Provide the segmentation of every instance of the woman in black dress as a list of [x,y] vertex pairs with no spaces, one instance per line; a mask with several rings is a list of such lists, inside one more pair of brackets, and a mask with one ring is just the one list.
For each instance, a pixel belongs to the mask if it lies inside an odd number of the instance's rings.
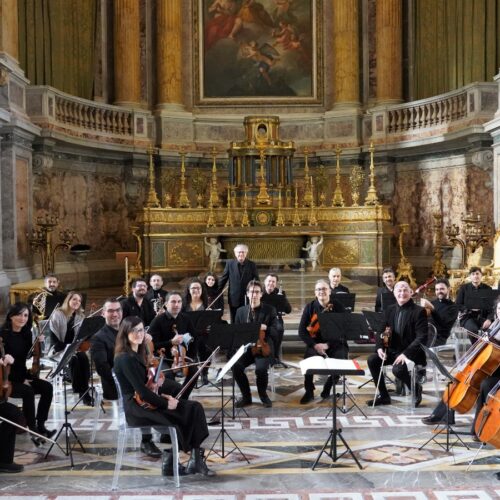
[[[214,472],[208,469],[204,461],[204,449],[200,446],[209,434],[204,410],[199,402],[188,400],[178,400],[167,394],[158,395],[146,387],[147,376],[146,355],[146,349],[143,343],[145,331],[143,321],[134,315],[123,319],[116,339],[115,350],[114,369],[122,391],[124,408],[127,420],[131,425],[156,426],[165,426],[176,425],[180,447],[186,452],[191,451],[191,456],[186,468],[179,467],[179,474],[193,474],[198,473],[208,476],[214,476]],[[163,453],[162,474],[167,475],[172,475],[171,454]],[[152,410],[141,407],[133,397],[136,392],[142,400],[157,408]]]
[[208,300],[208,304],[212,310],[224,310],[224,298],[223,294],[219,295],[221,291],[218,284],[218,280],[215,274],[211,272],[207,272],[204,279],[204,286],[207,294]]

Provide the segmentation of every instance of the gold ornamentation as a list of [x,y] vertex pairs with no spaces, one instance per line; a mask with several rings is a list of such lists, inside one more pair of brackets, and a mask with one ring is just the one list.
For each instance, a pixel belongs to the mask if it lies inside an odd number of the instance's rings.
[[191,178],[191,184],[193,189],[196,194],[197,208],[203,208],[203,201],[208,185],[208,179],[198,168],[195,169]]
[[181,160],[181,176],[180,181],[181,187],[179,197],[178,206],[181,208],[190,208],[190,203],[185,186],[185,171],[186,173],[185,164],[185,158],[186,154],[183,148],[180,152]]
[[212,208],[216,208],[220,206],[220,201],[218,193],[217,182],[217,172],[216,159],[217,151],[215,147],[213,147],[212,150],[213,165],[212,166],[212,177],[210,193],[210,200]]
[[304,158],[305,162],[304,169],[304,186],[303,207],[311,207],[313,202],[312,183],[312,178],[310,178],[309,171],[308,159],[309,151],[307,147],[304,148]]
[[359,262],[359,244],[357,240],[332,240],[326,240],[324,244],[323,257],[323,266],[336,265],[357,265]]
[[168,257],[168,264],[171,266],[183,266],[187,267],[192,266],[204,266],[203,241],[198,242],[184,241],[180,241],[169,241],[167,245],[168,251],[167,253]]
[[409,224],[400,224],[399,242],[400,260],[396,270],[396,281],[406,280],[410,285],[413,289],[417,287],[416,281],[415,281],[413,268],[410,262],[406,258],[404,254],[403,243],[404,239],[404,235],[409,228]]
[[344,201],[341,189],[340,182],[340,156],[341,150],[339,146],[337,145],[335,150],[336,154],[336,177],[334,193],[332,204],[333,207],[344,207]]
[[314,182],[319,201],[319,208],[325,208],[326,193],[325,195],[328,182],[328,178],[326,174],[325,169],[323,165],[321,165],[318,170],[318,172],[314,180]]
[[312,176],[311,178],[311,184],[310,182],[311,190],[311,201],[309,218],[308,222],[309,226],[317,226],[318,224],[315,212],[314,199],[313,187]]
[[301,222],[299,210],[298,195],[298,186],[299,185],[295,184],[295,190],[294,209],[292,219],[292,226],[300,226]]
[[350,182],[352,189],[352,206],[357,207],[360,195],[360,189],[363,183],[364,179],[364,175],[362,167],[357,165],[352,168],[350,178]]
[[209,214],[206,226],[207,228],[214,227],[216,226],[216,222],[213,208],[212,204],[212,200],[210,197],[209,202]]
[[443,241],[442,216],[440,213],[433,213],[434,223],[434,258],[432,268],[434,276],[438,277],[447,275],[447,271],[446,266],[443,260],[443,247],[442,249]]
[[248,201],[247,190],[245,187],[243,202],[243,211],[241,223],[241,227],[246,227],[250,226],[250,224],[248,212]]
[[146,204],[146,207],[151,208],[155,208],[160,206],[158,198],[155,187],[155,176],[153,160],[153,156],[156,152],[156,150],[151,143],[147,150],[148,155],[149,159],[149,187]]
[[278,194],[278,210],[276,220],[276,226],[285,226],[285,222],[282,210],[282,206],[281,189],[279,189]]
[[172,198],[172,191],[176,191],[177,177],[173,168],[169,168],[164,170],[161,175],[161,181],[162,190],[164,194],[163,199],[163,208],[171,208]]
[[232,227],[233,225],[232,215],[231,198],[231,188],[228,184],[227,193],[227,208],[226,217],[224,225],[224,227]]
[[142,256],[142,241],[139,234],[139,226],[130,226],[131,233],[136,241],[137,249],[135,262],[130,266],[130,277],[132,278],[141,277],[143,275],[141,262]]
[[375,183],[374,164],[374,149],[373,142],[371,142],[369,150],[370,152],[370,185],[368,189],[366,198],[365,199],[365,205],[376,205],[379,203],[376,191]]
[[262,205],[270,205],[271,201],[268,193],[266,184],[264,163],[265,161],[264,150],[262,146],[260,149],[260,181],[259,192],[257,196],[257,204]]

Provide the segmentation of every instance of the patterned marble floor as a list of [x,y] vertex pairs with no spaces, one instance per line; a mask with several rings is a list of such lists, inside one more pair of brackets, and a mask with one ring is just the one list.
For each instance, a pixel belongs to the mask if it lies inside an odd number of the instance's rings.
[[[449,454],[436,442],[429,443],[423,450],[419,449],[432,434],[434,428],[423,425],[420,421],[436,404],[437,398],[432,382],[425,384],[423,404],[419,409],[411,408],[410,397],[393,397],[393,405],[374,409],[366,407],[366,400],[372,398],[374,390],[372,383],[359,387],[368,376],[348,378],[348,389],[358,406],[345,413],[339,412],[337,420],[345,439],[364,469],[360,470],[349,453],[335,462],[326,454],[321,455],[316,471],[310,470],[331,430],[331,403],[317,398],[311,404],[303,406],[298,403],[303,392],[302,379],[298,369],[275,369],[276,392],[271,396],[275,403],[271,409],[263,408],[258,399],[235,419],[225,418],[224,459],[212,452],[207,462],[218,474],[213,479],[191,476],[181,478],[181,488],[177,491],[172,481],[160,475],[160,459],[145,458],[130,441],[124,456],[118,491],[110,492],[115,462],[117,427],[113,406],[109,402],[96,422],[94,408],[79,405],[69,416],[69,421],[85,447],[85,454],[77,447],[73,452],[75,466],[59,451],[54,451],[45,459],[47,447],[35,448],[24,434],[18,437],[15,461],[25,464],[25,472],[14,475],[0,475],[0,496],[14,499],[111,498],[234,499],[308,499],[312,500],[341,499],[487,499],[500,498],[500,458],[497,450],[487,446],[481,450],[468,471],[468,464],[475,456],[479,447],[468,434],[461,436],[470,450],[458,442]],[[209,420],[220,406],[220,390],[211,386],[206,386],[193,392],[195,398],[203,403]],[[63,400],[60,394],[54,404],[50,426],[59,428],[64,420]],[[211,427],[205,447],[221,452],[221,440],[214,441],[220,430],[220,425]],[[470,429],[472,415],[459,415],[456,429],[465,433]],[[89,444],[91,432],[97,426],[96,444]],[[228,455],[233,447],[229,437],[240,447]],[[210,378],[215,378],[216,370],[211,369]],[[346,449],[340,445],[339,454]]]

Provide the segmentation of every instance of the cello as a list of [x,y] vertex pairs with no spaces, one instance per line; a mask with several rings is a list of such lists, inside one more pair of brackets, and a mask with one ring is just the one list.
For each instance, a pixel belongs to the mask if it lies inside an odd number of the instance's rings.
[[489,393],[486,401],[479,413],[475,425],[475,433],[481,442],[490,444],[496,448],[500,448],[500,380]]

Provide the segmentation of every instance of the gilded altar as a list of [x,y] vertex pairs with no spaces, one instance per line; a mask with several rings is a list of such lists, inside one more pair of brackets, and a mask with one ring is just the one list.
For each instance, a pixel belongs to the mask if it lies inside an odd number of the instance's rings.
[[[315,269],[317,264],[326,268],[338,266],[351,276],[375,281],[384,266],[390,264],[391,239],[393,231],[389,207],[379,203],[376,192],[372,147],[370,168],[367,177],[360,166],[353,167],[350,178],[352,206],[346,206],[340,188],[340,149],[336,149],[337,157],[336,172],[329,175],[322,172],[325,182],[332,182],[332,198],[327,200],[324,192],[318,192],[321,187],[314,179],[318,173],[308,166],[309,151],[304,148],[304,166],[293,166],[294,143],[279,140],[279,117],[259,117],[245,118],[246,140],[240,143],[231,143],[229,150],[229,165],[225,171],[218,170],[214,150],[211,174],[201,183],[199,172],[190,179],[186,172],[185,151],[180,152],[180,174],[174,183],[172,174],[159,197],[157,192],[152,149],[150,153],[149,191],[146,205],[137,217],[142,250],[141,260],[145,274],[158,273],[178,277],[200,273],[219,262],[217,253],[222,251],[221,258],[233,258],[233,247],[239,242],[248,245],[251,259],[264,266],[274,266],[300,264],[305,269]],[[192,187],[204,185],[206,190],[196,191],[196,197],[189,196],[188,184]],[[364,197],[362,192],[365,179],[368,185]],[[213,249],[215,256],[207,249],[207,245]]]

